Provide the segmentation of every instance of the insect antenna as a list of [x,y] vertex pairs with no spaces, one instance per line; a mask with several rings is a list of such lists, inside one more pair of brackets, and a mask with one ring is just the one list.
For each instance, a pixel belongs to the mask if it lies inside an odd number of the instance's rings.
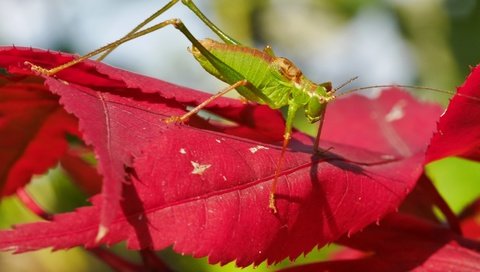
[[353,77],[340,85],[332,90],[333,93],[338,92],[336,91],[340,90],[351,83],[359,78],[359,76],[354,76],[356,77]]
[[[382,88],[386,88],[395,87],[413,89],[424,90],[433,91],[439,93],[440,93],[453,95],[457,93],[451,91],[428,87],[413,85],[391,84],[389,84],[385,85],[374,85],[362,87],[359,87],[348,90],[336,96],[339,97],[355,92],[363,90]],[[461,95],[459,96],[463,96],[475,99],[480,101],[480,98],[467,96],[468,95]]]
[[[394,87],[405,88],[410,89],[425,90],[431,91],[444,94],[455,95],[478,101],[480,102],[480,97],[471,96],[469,95],[461,94],[451,91],[436,88],[430,87],[421,86],[413,85],[391,84],[387,85],[376,85],[354,88],[346,91],[336,96],[337,98],[351,93],[363,90],[373,89],[380,88],[385,88]],[[348,81],[346,82],[349,82],[353,81],[352,79]],[[346,84],[342,84],[341,87],[342,87]],[[335,91],[339,90],[339,88],[338,87]]]

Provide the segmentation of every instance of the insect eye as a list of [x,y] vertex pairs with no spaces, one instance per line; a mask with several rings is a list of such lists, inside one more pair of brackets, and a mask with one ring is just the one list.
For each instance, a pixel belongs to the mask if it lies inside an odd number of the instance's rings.
[[323,86],[326,88],[328,94],[329,93],[334,91],[334,89],[331,82],[329,82]]

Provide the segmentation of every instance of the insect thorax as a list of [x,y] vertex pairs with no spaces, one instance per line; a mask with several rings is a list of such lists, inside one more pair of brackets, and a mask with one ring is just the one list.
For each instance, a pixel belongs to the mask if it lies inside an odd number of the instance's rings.
[[298,84],[300,83],[303,76],[303,74],[299,68],[292,62],[286,58],[280,57],[276,57],[272,64],[277,66],[280,73],[287,79]]

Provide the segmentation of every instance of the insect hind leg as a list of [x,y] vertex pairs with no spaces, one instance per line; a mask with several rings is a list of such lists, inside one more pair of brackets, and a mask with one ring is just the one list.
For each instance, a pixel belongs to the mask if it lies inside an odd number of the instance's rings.
[[[182,3],[188,8],[218,36],[225,42],[228,44],[241,44],[225,33],[209,20],[199,9],[194,3],[193,1],[189,0],[181,0]],[[146,19],[139,24],[128,33],[124,37],[124,38],[134,34],[142,29],[142,28],[162,14],[180,1],[180,0],[172,0],[169,2],[160,9],[151,15]],[[99,61],[103,60],[106,56],[112,52],[117,47],[112,47],[101,55],[97,60]]]
[[240,45],[240,43],[234,39],[224,32],[208,19],[200,10],[195,4],[193,0],[181,0],[182,4],[183,4],[189,8],[202,22],[206,25],[220,38],[227,44]]
[[[158,17],[177,3],[178,3],[179,0],[172,0],[169,2],[146,19],[136,26],[128,33],[122,38],[124,38],[134,34],[135,33],[139,31],[145,26],[152,21]],[[119,46],[116,46],[111,48],[105,52],[99,57],[98,56],[97,61],[101,61],[108,55],[118,47]]]
[[[38,66],[28,62],[24,63],[30,65],[32,70],[43,75],[51,76],[65,69],[75,65],[85,60],[100,54],[99,60],[103,59],[107,55],[120,45],[126,42],[150,33],[169,25],[173,25],[183,33],[192,43],[195,47],[203,49],[202,52],[213,65],[217,68],[229,70],[232,74],[232,69],[221,62],[208,52],[188,30],[179,19],[174,19],[166,20],[144,29],[141,28],[159,16],[178,2],[180,0],[172,0],[164,6],[130,31],[127,35],[113,42],[71,61],[50,69]],[[196,6],[191,0],[181,0],[184,5],[185,5],[201,19],[209,28],[228,44],[240,44],[222,31],[209,20]],[[236,75],[228,80],[231,82],[235,82],[244,78]]]
[[30,65],[32,70],[44,75],[50,76],[55,74],[65,69],[75,65],[85,60],[100,54],[102,54],[98,60],[102,60],[104,58],[115,49],[122,44],[126,42],[147,34],[157,30],[169,24],[171,24],[170,20],[165,21],[161,23],[156,24],[148,28],[141,30],[144,26],[159,16],[178,2],[180,0],[172,0],[169,2],[159,10],[146,19],[129,32],[128,34],[121,38],[100,48],[99,48],[71,61],[50,69],[48,69],[26,62],[26,64]]
[[[182,3],[187,7],[200,19],[216,34],[224,41],[229,44],[241,44],[235,40],[221,30],[206,17],[191,0],[181,0]],[[127,37],[141,30],[142,28],[162,14],[180,1],[180,0],[172,0],[169,2],[135,27],[127,34],[123,37]],[[96,60],[101,61],[117,47],[113,47],[106,51]]]

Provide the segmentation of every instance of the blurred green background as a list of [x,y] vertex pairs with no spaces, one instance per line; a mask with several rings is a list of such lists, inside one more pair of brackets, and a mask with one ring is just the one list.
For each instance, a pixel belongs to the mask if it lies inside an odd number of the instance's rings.
[[[463,82],[471,67],[480,61],[480,0],[301,0],[297,1],[281,0],[198,0],[198,5],[219,27],[244,44],[261,48],[270,44],[278,55],[286,56],[297,64],[309,78],[317,82],[330,81],[339,84],[354,76],[360,76],[351,86],[363,86],[377,84],[414,84],[448,90],[453,90]],[[163,5],[167,1],[91,0],[0,0],[0,44],[46,48],[84,54],[122,36],[138,23]],[[186,86],[214,93],[225,85],[204,72],[186,50],[190,43],[172,27],[124,45],[109,56],[105,61],[111,64]],[[110,271],[107,267],[81,248],[53,253],[43,251],[12,256],[8,253],[0,253],[0,271],[66,271]],[[428,171],[455,210],[459,211],[480,193],[475,183],[480,175],[479,164],[457,159],[449,159],[429,166]],[[55,169],[46,176],[35,180],[28,189],[52,212],[67,211],[84,204],[85,195],[69,181],[61,169]],[[0,202],[0,228],[8,228],[11,224],[37,220],[12,196]],[[205,259],[197,260],[177,255],[167,250],[161,256],[183,271],[233,271],[234,265],[222,268],[207,265]],[[214,37],[212,33],[182,5],[178,5],[164,15],[162,19],[181,18],[198,38]],[[315,252],[302,261],[312,261],[325,255],[327,251]],[[135,253],[129,253],[120,245],[114,250],[138,259]],[[254,271],[272,271],[276,268],[262,265]],[[423,91],[415,91],[416,94],[430,94]],[[309,132],[315,128],[303,128]],[[288,265],[288,261],[279,266]]]

